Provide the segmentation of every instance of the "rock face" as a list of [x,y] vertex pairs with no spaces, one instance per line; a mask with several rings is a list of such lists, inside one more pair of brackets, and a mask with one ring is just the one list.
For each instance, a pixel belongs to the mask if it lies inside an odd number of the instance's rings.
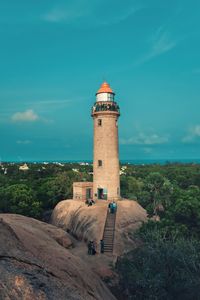
[[0,299],[9,299],[32,300],[49,299],[88,300],[101,299],[114,300],[114,297],[101,281],[98,276],[91,271],[79,258],[74,256],[69,250],[73,245],[73,241],[66,232],[51,225],[26,217],[18,215],[4,214],[0,214]]
[[[60,227],[69,232],[80,240],[93,240],[98,243],[102,238],[108,207],[108,203],[105,201],[99,201],[95,204],[89,207],[83,202],[75,200],[66,200],[60,202],[55,208],[52,215],[51,222],[56,226]],[[129,234],[135,231],[141,224],[147,220],[147,216],[146,212],[136,201],[130,200],[122,200],[117,202],[118,207],[117,210],[114,253],[117,255],[120,255],[134,247],[134,241],[129,238]]]

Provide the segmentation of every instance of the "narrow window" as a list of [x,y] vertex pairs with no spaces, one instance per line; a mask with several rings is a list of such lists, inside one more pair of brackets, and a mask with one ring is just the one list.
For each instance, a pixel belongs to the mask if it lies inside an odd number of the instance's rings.
[[102,120],[100,119],[98,119],[98,126],[102,126]]
[[101,167],[102,165],[102,160],[98,160],[98,167]]
[[118,127],[118,122],[116,118],[116,127]]

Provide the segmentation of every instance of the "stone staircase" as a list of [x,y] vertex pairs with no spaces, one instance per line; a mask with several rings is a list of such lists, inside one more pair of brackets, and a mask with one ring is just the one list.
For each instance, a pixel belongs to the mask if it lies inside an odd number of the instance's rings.
[[109,211],[108,210],[105,224],[103,236],[104,244],[104,252],[107,253],[111,253],[113,252],[114,244],[115,225],[116,217],[117,212],[113,213],[109,213]]

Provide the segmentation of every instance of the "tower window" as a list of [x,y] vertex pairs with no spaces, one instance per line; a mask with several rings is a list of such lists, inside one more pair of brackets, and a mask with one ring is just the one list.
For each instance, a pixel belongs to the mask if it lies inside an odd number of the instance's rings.
[[98,160],[98,167],[101,167],[102,165],[102,160]]
[[98,119],[98,126],[102,126],[102,119]]

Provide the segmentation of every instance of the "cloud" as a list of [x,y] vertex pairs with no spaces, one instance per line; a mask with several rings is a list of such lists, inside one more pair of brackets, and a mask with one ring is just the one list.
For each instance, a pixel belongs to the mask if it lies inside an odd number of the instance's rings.
[[169,141],[169,137],[167,136],[160,136],[157,134],[152,134],[148,135],[143,133],[139,133],[137,136],[126,139],[121,139],[120,142],[123,145],[150,145],[163,144],[168,142]]
[[83,11],[80,11],[71,9],[67,10],[68,9],[55,8],[43,15],[42,18],[45,21],[55,23],[66,22],[70,22],[74,21],[83,16],[87,13]]
[[16,143],[18,144],[27,145],[32,143],[32,141],[28,140],[18,140]]
[[33,105],[38,107],[43,106],[46,108],[46,106],[51,107],[51,108],[55,106],[56,107],[63,107],[68,105],[73,101],[71,100],[64,99],[62,100],[44,100],[31,102],[28,104]]
[[31,109],[27,110],[23,112],[18,112],[14,113],[11,117],[11,120],[14,122],[33,122],[39,120],[39,116]]
[[65,4],[65,5],[53,8],[41,16],[41,19],[46,22],[55,23],[67,23],[79,25],[83,26],[107,26],[119,23],[127,19],[132,15],[143,8],[142,4],[137,4],[130,1],[125,7],[123,3],[115,3],[114,8],[108,11],[107,6],[107,1],[103,1],[99,2],[98,0],[89,1],[91,0],[85,0],[84,2],[80,0],[73,0],[73,2]]
[[182,142],[185,143],[191,143],[196,141],[196,139],[200,138],[200,125],[196,125],[190,128],[189,129],[187,134],[182,138]]
[[169,32],[162,29],[164,28],[160,27],[152,38],[152,49],[151,54],[152,56],[156,56],[169,51],[175,47],[177,43],[176,41],[172,40]]
[[136,64],[141,64],[146,62],[171,50],[177,46],[178,42],[178,40],[176,40],[172,39],[170,32],[166,30],[162,27],[159,27],[153,35],[148,39],[148,43],[150,44],[148,53],[138,60]]
[[115,16],[111,17],[104,21],[103,20],[99,20],[99,24],[102,25],[110,25],[117,24],[121,22],[126,20],[127,19],[131,16],[133,15],[144,7],[140,6],[136,6],[134,7],[134,6],[132,7],[118,15],[113,15]]

